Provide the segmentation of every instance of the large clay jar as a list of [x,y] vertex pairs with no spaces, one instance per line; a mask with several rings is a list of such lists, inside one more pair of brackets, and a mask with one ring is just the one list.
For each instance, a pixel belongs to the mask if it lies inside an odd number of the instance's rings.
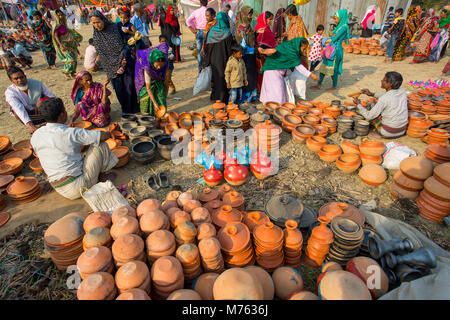
[[137,215],[139,219],[144,213],[156,210],[160,210],[162,209],[160,200],[155,199],[146,199],[139,204],[136,211],[137,211]]
[[348,174],[355,172],[361,165],[361,160],[359,155],[350,153],[351,154],[347,154],[343,153],[336,161],[336,164],[339,169],[343,172],[347,174]]
[[225,180],[231,185],[234,186],[239,186],[245,183],[247,180],[249,176],[249,171],[247,167],[243,165],[238,164],[237,159],[234,159],[234,164],[229,166],[225,168],[224,175]]
[[136,288],[144,290],[146,293],[150,293],[151,284],[149,270],[147,266],[144,262],[138,261],[132,261],[127,263],[119,268],[115,275],[115,279],[116,285],[120,293],[130,289]]
[[192,287],[201,297],[204,300],[214,300],[213,291],[213,287],[216,280],[219,276],[219,274],[210,272],[211,273],[204,273],[197,278]]
[[371,295],[369,290],[363,281],[358,276],[346,271],[335,271],[331,272],[327,272],[320,282],[318,290],[320,300],[371,300]]
[[411,179],[419,181],[423,181],[430,177],[433,173],[434,167],[432,161],[423,156],[417,156],[415,157],[410,157],[405,159],[400,162],[400,169],[403,174],[407,177]]
[[222,172],[216,169],[213,163],[211,167],[211,168],[205,171],[203,175],[204,180],[207,186],[208,185],[210,187],[214,187],[221,183],[223,176]]
[[245,200],[242,194],[238,192],[234,191],[227,193],[223,195],[222,200],[224,205],[229,205],[233,208],[237,210],[242,211],[244,210],[244,204]]
[[224,205],[214,212],[212,216],[213,224],[217,227],[215,228],[219,229],[223,227],[228,223],[237,222],[241,222],[242,220],[242,216],[241,212],[235,209],[234,209],[229,205]]
[[208,209],[207,209],[203,207],[198,207],[191,212],[191,217],[192,221],[196,227],[203,223],[208,223],[212,222],[212,219]]
[[[369,289],[373,299],[377,299],[379,298],[388,292],[389,282],[387,275],[384,271],[376,261],[370,258],[366,257],[355,257],[348,261],[346,265],[346,271],[350,272],[354,274],[360,278],[365,284],[371,284],[372,289]],[[375,281],[372,279],[374,274],[379,275],[379,277]]]
[[90,275],[85,279],[81,283],[77,291],[77,296],[78,300],[113,300],[117,292],[115,285],[113,276],[111,274],[104,272],[98,272]]
[[321,148],[327,144],[326,138],[317,136],[311,136],[313,137],[309,137],[306,141],[307,148],[311,151],[316,153],[320,151]]
[[215,237],[217,232],[216,228],[210,223],[201,223],[197,228],[197,240],[200,241],[203,239],[210,237]]
[[363,166],[361,170],[359,171],[359,175],[362,181],[368,185],[377,186],[385,182],[387,178],[387,175],[385,170],[380,165],[374,164],[368,164],[364,166]]
[[130,216],[136,218],[136,210],[133,208],[129,206],[124,206],[114,210],[111,217],[112,219],[112,224],[113,224],[117,223],[119,219],[125,216]]
[[262,285],[264,293],[264,297],[263,300],[273,300],[274,298],[275,290],[275,286],[272,278],[269,273],[259,266],[248,266],[244,268],[248,273],[249,273],[256,278],[258,282]]
[[325,145],[319,150],[318,154],[322,161],[329,162],[335,162],[337,159],[342,153],[342,152],[339,146],[335,145]]
[[386,148],[385,144],[382,142],[376,141],[372,141],[366,138],[364,139],[363,139],[359,147],[361,153],[374,156],[381,156],[384,152]]
[[213,287],[213,295],[215,300],[262,300],[264,297],[264,291],[260,282],[252,275],[244,269],[240,268],[232,268],[223,272],[216,280]]
[[139,225],[139,223],[137,219],[129,216],[124,216],[126,217],[121,218],[117,223],[113,224],[110,230],[111,236],[115,241],[119,236],[126,234],[140,234]]
[[303,281],[301,276],[299,272],[295,269],[291,267],[278,267],[271,276],[275,285],[275,293],[277,297],[283,300],[287,300],[292,293],[299,291],[303,289]]
[[263,212],[259,211],[251,211],[253,212],[249,212],[245,213],[243,222],[246,224],[250,231],[252,233],[257,226],[270,222],[270,220],[267,215]]
[[157,230],[164,229],[168,230],[170,226],[169,220],[167,216],[160,210],[155,210],[153,211],[147,212],[141,216],[140,223],[140,227],[145,236],[147,236],[151,233]]
[[97,227],[101,227],[110,228],[111,224],[112,224],[111,215],[110,215],[106,212],[95,212],[91,214],[84,220],[83,227],[86,233],[93,229]]

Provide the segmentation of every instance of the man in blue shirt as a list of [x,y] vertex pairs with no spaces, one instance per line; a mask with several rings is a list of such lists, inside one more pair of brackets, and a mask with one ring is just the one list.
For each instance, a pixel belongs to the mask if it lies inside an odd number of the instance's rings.
[[135,14],[131,19],[130,21],[134,26],[136,30],[137,31],[143,35],[143,40],[145,44],[146,48],[147,48],[151,47],[151,43],[149,39],[149,34],[148,25],[145,20],[143,16],[144,11],[142,6],[139,2],[134,5]]
[[25,48],[21,45],[15,42],[15,40],[11,38],[10,37],[7,41],[7,48],[2,47],[7,51],[9,52],[9,58],[13,61],[22,65],[22,67],[26,67],[31,68],[31,64],[33,63],[33,60],[31,56]]

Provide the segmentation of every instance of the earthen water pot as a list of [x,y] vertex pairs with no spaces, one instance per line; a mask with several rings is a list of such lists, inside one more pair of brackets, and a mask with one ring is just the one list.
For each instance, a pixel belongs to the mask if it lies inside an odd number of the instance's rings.
[[229,205],[222,205],[219,209],[213,212],[212,216],[213,224],[219,229],[223,227],[228,223],[237,222],[241,222],[242,220],[242,216],[241,212],[235,209],[234,209]]
[[275,285],[275,293],[277,297],[283,300],[287,300],[292,293],[299,291],[303,289],[303,281],[301,276],[299,272],[295,269],[291,267],[278,267],[271,276]]
[[181,193],[177,199],[178,205],[182,208],[186,202],[186,201],[191,200],[196,200],[196,197],[194,193],[190,191],[185,192]]
[[90,275],[85,279],[81,283],[77,291],[77,296],[78,300],[113,300],[116,294],[116,290],[113,276],[111,274],[104,272],[98,272]]
[[251,274],[244,269],[240,268],[232,268],[223,272],[216,280],[213,287],[213,295],[215,300],[262,300],[264,297],[264,291],[260,282]]
[[303,237],[301,231],[297,228],[298,226],[297,222],[294,220],[289,220],[285,222],[286,229],[283,230],[284,234],[284,242],[286,247],[293,248],[300,248],[300,250],[303,243]]
[[213,291],[213,287],[216,280],[219,276],[219,275],[220,274],[208,272],[210,273],[204,273],[198,277],[195,281],[192,286],[192,289],[196,291],[201,297],[204,300],[214,300]]
[[207,209],[203,207],[198,207],[191,212],[191,217],[192,221],[196,227],[203,223],[208,223],[212,222],[212,219],[208,209]]
[[211,168],[205,171],[203,175],[205,182],[208,186],[212,187],[216,186],[222,182],[223,176],[222,172],[216,169],[213,163],[211,167]]
[[224,195],[225,194],[229,192],[235,191],[234,188],[227,184],[223,184],[225,185],[220,186],[218,189],[220,199],[222,199]]
[[433,173],[434,167],[432,161],[423,156],[418,156],[414,157],[410,157],[405,159],[400,162],[400,169],[403,174],[407,177],[414,180],[423,181],[430,177]]
[[325,138],[324,137],[316,136],[311,136],[313,137],[309,137],[306,141],[307,148],[311,151],[316,153],[320,151],[321,148],[327,144],[327,142]]
[[197,230],[194,224],[190,221],[184,221],[177,225],[176,230],[178,234],[182,237],[193,238],[197,235]]
[[272,278],[268,272],[261,267],[259,266],[248,266],[244,268],[248,273],[249,273],[256,278],[258,282],[262,285],[264,293],[264,297],[263,300],[272,300],[274,299],[275,291],[275,286]]
[[359,172],[359,175],[362,181],[368,185],[377,186],[385,182],[387,178],[387,175],[385,170],[380,165],[371,163],[364,166],[362,168]]
[[318,290],[320,299],[323,300],[371,300],[371,295],[369,290],[363,281],[358,276],[346,271],[336,271],[332,272],[327,272],[320,282]]
[[132,288],[134,289],[130,289],[120,294],[116,299],[117,300],[151,300],[147,293],[144,290],[136,288]]
[[379,275],[377,282],[378,285],[373,286],[373,288],[369,290],[371,294],[373,299],[377,299],[387,293],[389,286],[389,281],[387,276],[384,271],[376,261],[370,258],[366,257],[355,257],[348,261],[346,265],[346,271],[350,272],[354,274],[360,278],[364,283],[370,283],[372,277],[375,274]]
[[[332,261],[331,261],[324,264],[323,265],[321,269],[321,273],[331,272],[334,271],[343,270],[340,264],[336,262]],[[320,282],[319,280],[318,283]]]
[[168,229],[170,225],[168,217],[165,215],[163,211],[159,210],[155,210],[147,212],[146,213],[142,215],[139,222],[141,230],[144,234],[146,236],[147,236],[151,233],[157,230],[164,229]]
[[209,188],[205,188],[201,194],[200,193],[199,199],[202,203],[206,203],[217,199],[219,198],[219,191],[214,189]]
[[330,244],[333,242],[334,238],[333,233],[327,226],[327,224],[331,221],[329,218],[325,217],[319,217],[318,220],[320,224],[319,226],[315,227],[312,231],[310,238],[318,241],[322,244]]
[[120,293],[133,288],[138,288],[142,286],[149,276],[149,270],[147,266],[144,262],[138,261],[131,261],[121,266],[118,270],[115,275],[115,279],[116,285]]
[[98,227],[104,227],[108,228],[111,226],[112,222],[111,215],[106,212],[94,212],[87,217],[84,222],[83,225],[85,232],[89,232],[92,229]]
[[322,161],[329,162],[334,162],[342,153],[342,152],[339,146],[335,145],[325,145],[319,150],[318,154]]
[[363,139],[359,147],[361,153],[374,156],[381,156],[384,152],[386,148],[385,144],[382,142],[376,141],[372,141],[366,138],[364,139]]
[[136,211],[137,211],[137,215],[139,219],[144,213],[152,211],[156,210],[160,210],[162,209],[160,200],[155,199],[146,199],[139,204]]
[[118,223],[113,224],[110,231],[112,237],[115,241],[119,236],[126,234],[139,234],[140,232],[139,227],[139,223],[137,219],[129,216],[126,216],[121,218],[116,222]]
[[347,154],[343,153],[336,161],[336,164],[339,169],[343,172],[347,174],[349,174],[355,172],[361,165],[361,159],[359,155],[357,154],[353,154],[351,153]]
[[270,220],[267,215],[263,212],[259,211],[251,211],[253,212],[249,212],[245,213],[243,222],[246,224],[250,231],[252,233],[257,226],[270,222]]

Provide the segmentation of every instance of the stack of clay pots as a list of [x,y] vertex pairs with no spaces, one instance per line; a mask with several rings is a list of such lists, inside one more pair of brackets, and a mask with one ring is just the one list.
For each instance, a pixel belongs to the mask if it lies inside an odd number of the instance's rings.
[[197,230],[194,224],[190,221],[183,221],[182,223],[178,224],[176,228],[173,233],[178,246],[188,243],[195,243],[196,236],[197,234]]
[[416,201],[417,204],[420,210],[419,214],[424,218],[431,221],[439,223],[443,222],[443,219],[450,214],[450,162],[449,162],[436,166],[433,171],[433,176],[429,177],[424,183],[424,189],[420,194]]
[[135,234],[126,234],[118,237],[114,242],[112,246],[112,251],[113,257],[116,267],[120,267],[128,262],[137,260],[140,261],[145,262],[146,258],[144,250],[144,242],[141,237]]
[[298,228],[297,229],[298,223],[294,220],[287,220],[285,224],[286,228],[284,230],[284,246],[285,264],[292,267],[297,268],[300,264],[303,242],[303,238],[302,234]]
[[308,241],[306,251],[307,258],[312,262],[313,266],[322,266],[323,262],[329,251],[330,245],[334,241],[333,232],[326,225],[331,221],[325,217],[319,217],[318,220],[320,223],[320,225],[314,228]]
[[334,162],[342,155],[342,151],[338,145],[335,145],[327,144],[322,146],[318,152],[318,154],[321,160],[325,162]]
[[419,192],[423,189],[425,180],[429,178],[433,173],[433,162],[423,156],[408,157],[400,162],[400,170],[394,176],[394,183],[390,187],[391,194],[394,199],[401,198],[407,198],[413,200],[419,196]]
[[75,265],[79,257],[83,252],[82,240],[85,233],[83,227],[83,223],[86,217],[77,213],[72,213],[60,218],[48,227],[44,234],[44,246],[50,255],[50,257],[59,270],[66,270],[70,265]]
[[195,244],[187,243],[189,244],[184,244],[179,247],[176,252],[176,258],[180,261],[183,268],[184,277],[186,282],[190,283],[194,281],[202,273],[200,253],[198,248]]
[[222,251],[225,264],[227,268],[238,267],[243,267],[249,265],[253,265],[255,261],[250,230],[248,228],[244,223],[238,222],[234,223],[229,223],[219,230],[217,237],[221,246]]
[[427,135],[422,138],[422,141],[426,142],[428,144],[438,144],[438,145],[442,144],[446,145],[450,137],[450,133],[447,130],[443,129],[436,128],[432,128],[428,130],[427,131]]
[[358,255],[360,247],[362,243],[364,235],[362,227],[360,225],[349,219],[341,217],[336,217],[331,223],[331,229],[334,236],[334,240],[329,250],[329,252],[325,260],[326,262],[331,261],[337,262],[343,266],[352,258]]
[[79,272],[82,279],[87,278],[91,274],[98,272],[102,272],[113,273],[114,267],[111,250],[109,248],[102,246],[94,247],[87,250],[80,255],[77,261],[77,268]]
[[112,224],[110,232],[111,233],[111,237],[115,240],[119,237],[126,234],[135,234],[140,236],[141,235],[141,231],[139,227],[139,223],[137,219],[131,216],[125,215],[127,216],[122,217],[114,223]]
[[31,202],[39,198],[41,194],[41,189],[39,183],[37,179],[33,177],[28,177],[18,176],[12,183],[8,185],[6,191],[8,195],[9,199],[15,203],[20,204]]
[[0,155],[2,155],[8,152],[11,148],[12,144],[10,138],[7,136],[0,136]]
[[221,273],[224,269],[224,262],[223,257],[221,251],[221,247],[220,243],[216,237],[209,237],[203,239],[199,242],[198,247],[200,252],[203,270],[206,272],[210,272]]
[[163,211],[159,210],[149,211],[144,213],[140,218],[139,222],[141,230],[146,238],[149,235],[153,232],[159,230],[169,230],[170,226],[169,220],[167,216]]
[[241,222],[242,220],[242,216],[241,211],[235,209],[230,205],[222,205],[219,209],[215,210],[212,214],[212,221],[216,228],[218,230],[225,226],[228,223],[237,222]]
[[284,234],[282,229],[271,222],[268,222],[264,224],[256,227],[253,232],[253,237],[257,263],[267,271],[269,272],[284,264]]
[[116,285],[120,293],[122,293],[132,289],[140,289],[144,291],[148,294],[150,294],[151,288],[151,281],[149,269],[145,263],[140,261],[131,261],[120,267],[117,271],[115,275],[115,279]]
[[384,143],[382,142],[376,141],[372,141],[365,138],[365,140],[364,138],[359,146],[360,154],[363,166],[370,163],[381,164],[383,161],[382,155],[385,151],[386,148]]
[[104,272],[97,272],[90,275],[85,279],[81,283],[78,288],[77,292],[77,296],[78,300],[114,300],[117,294],[117,289],[115,285],[114,277],[110,273]]
[[244,214],[244,218],[243,221],[249,229],[252,234],[253,234],[255,228],[260,225],[264,224],[270,221],[269,217],[263,212],[259,211],[252,211]]
[[202,240],[203,239],[211,237],[216,237],[217,231],[214,225],[210,223],[201,223],[197,228],[197,240],[198,242]]
[[158,230],[153,232],[147,237],[146,242],[147,257],[149,262],[152,263],[161,257],[173,255],[176,249],[176,243],[175,236],[170,231],[166,230]]
[[420,138],[426,136],[428,130],[431,125],[433,125],[433,122],[429,120],[423,119],[411,118],[410,116],[409,121],[409,123],[407,131],[407,135],[411,137],[418,138]]
[[354,206],[350,204],[339,202],[330,202],[321,207],[318,212],[318,216],[323,216],[327,218],[331,221],[338,217],[346,218],[353,221],[362,227],[365,222],[365,216],[363,212]]
[[86,233],[83,238],[83,250],[85,251],[89,249],[90,248],[100,246],[104,246],[108,248],[111,248],[113,241],[113,240],[110,234],[110,229],[105,227],[98,227],[91,229],[87,232]]
[[115,167],[113,168],[119,168],[124,166],[129,163],[130,157],[130,152],[127,146],[119,146],[115,148],[112,151],[117,157],[119,160]]
[[336,159],[336,164],[339,169],[343,172],[347,174],[350,174],[358,170],[361,165],[361,159],[359,155],[354,153],[345,153],[341,155]]
[[292,139],[298,144],[305,144],[307,139],[313,137],[315,134],[315,129],[312,125],[306,124],[302,124],[297,126],[292,130]]
[[342,115],[337,118],[337,132],[341,133],[345,133],[344,132],[352,129],[354,121],[353,119],[344,115]]
[[259,124],[254,127],[253,137],[259,150],[266,151],[279,150],[280,142],[281,137],[280,137],[282,130],[279,126],[274,124],[269,120]]
[[442,164],[448,162],[450,162],[450,148],[444,144],[439,144],[441,145],[429,145],[426,150],[424,154],[424,156],[434,162],[435,165]]
[[166,299],[173,291],[184,288],[184,277],[182,265],[178,259],[172,256],[163,256],[156,260],[153,264],[151,268],[151,279],[153,283],[155,298],[160,299]]

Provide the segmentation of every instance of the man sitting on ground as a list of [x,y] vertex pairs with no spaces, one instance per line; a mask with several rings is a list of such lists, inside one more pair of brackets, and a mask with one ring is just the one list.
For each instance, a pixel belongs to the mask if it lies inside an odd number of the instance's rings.
[[[105,173],[113,168],[117,163],[118,159],[111,151],[108,146],[104,141],[111,137],[110,132],[96,131],[91,131],[79,128],[71,128],[66,125],[67,115],[63,102],[60,98],[52,98],[42,102],[40,110],[42,117],[46,120],[47,124],[36,131],[31,138],[31,144],[46,174],[51,185],[58,193],[66,198],[73,200],[80,198],[80,187],[90,188],[100,180],[105,180],[112,177]],[[88,145],[90,146],[83,160],[81,153],[81,148]]]
[[27,126],[32,133],[37,130],[36,126],[45,122],[39,114],[39,105],[42,100],[56,96],[38,80],[27,78],[23,71],[17,67],[12,67],[7,70],[7,74],[12,84],[6,89],[5,94],[6,100],[10,106],[11,115],[12,114],[25,125]]
[[18,43],[16,43],[14,39],[10,38],[7,41],[7,46],[6,50],[9,51],[11,60],[22,65],[22,67],[26,67],[31,68],[31,64],[33,63],[33,60],[30,54],[23,46]]
[[396,138],[404,135],[407,129],[408,123],[408,110],[407,95],[405,90],[400,88],[404,79],[401,74],[397,72],[388,72],[382,80],[381,83],[381,87],[387,91],[385,94],[379,93],[372,93],[367,89],[363,89],[361,93],[374,97],[378,99],[377,104],[369,111],[361,105],[361,101],[356,97],[354,101],[360,114],[368,121],[374,120],[373,123],[376,129],[381,136],[385,138]]

